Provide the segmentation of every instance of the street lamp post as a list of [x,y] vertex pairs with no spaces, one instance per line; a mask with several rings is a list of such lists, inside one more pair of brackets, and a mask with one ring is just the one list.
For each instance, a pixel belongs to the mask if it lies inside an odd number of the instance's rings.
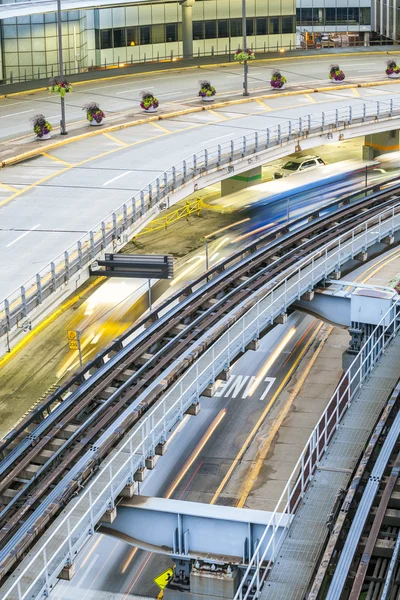
[[[246,6],[246,0],[242,0],[242,17],[243,39],[243,50],[245,53],[247,46],[247,29]],[[243,96],[249,96],[248,87],[248,63],[245,59],[244,64],[244,71],[243,92]]]
[[[62,49],[62,23],[61,4],[61,0],[57,0],[58,29],[58,46],[59,60],[60,78],[60,82],[64,82],[63,52]],[[61,135],[67,135],[66,125],[65,104],[65,98],[61,95],[61,110],[60,131]]]

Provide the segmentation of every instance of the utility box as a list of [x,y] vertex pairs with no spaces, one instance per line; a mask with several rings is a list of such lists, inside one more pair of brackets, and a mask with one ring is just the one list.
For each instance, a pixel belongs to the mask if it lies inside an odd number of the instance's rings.
[[[396,292],[391,290],[372,288],[358,288],[351,296],[351,319],[352,323],[362,323],[374,325],[378,325],[387,312],[387,315],[383,323],[386,327],[390,322],[393,318],[395,308],[393,300],[398,296]],[[392,310],[390,311],[391,306]]]

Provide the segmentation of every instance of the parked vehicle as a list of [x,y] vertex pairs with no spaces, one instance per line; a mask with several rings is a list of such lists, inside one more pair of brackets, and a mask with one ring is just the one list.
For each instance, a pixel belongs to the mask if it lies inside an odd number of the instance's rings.
[[277,179],[295,174],[296,173],[324,166],[326,165],[322,158],[318,156],[309,155],[305,156],[296,157],[292,158],[283,165],[279,170],[274,173],[274,178]]

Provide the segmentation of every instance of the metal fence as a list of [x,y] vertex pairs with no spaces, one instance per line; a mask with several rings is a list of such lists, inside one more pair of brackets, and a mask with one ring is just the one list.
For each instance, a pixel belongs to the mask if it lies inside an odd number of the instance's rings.
[[[391,98],[388,102],[382,101],[363,103],[320,113],[316,113],[290,120],[262,131],[257,131],[205,149],[182,161],[165,172],[112,213],[74,244],[3,301],[0,305],[0,337],[24,321],[32,310],[36,308],[81,270],[88,267],[111,243],[120,241],[123,234],[130,228],[139,230],[152,218],[169,205],[169,195],[210,173],[218,172],[220,180],[229,177],[230,166],[243,162],[242,168],[252,164],[252,159],[260,161],[270,150],[310,137],[350,127],[359,127],[385,119],[395,119],[400,117],[400,100]],[[200,187],[207,185],[204,180]]]
[[[365,251],[388,235],[400,230],[400,204],[362,223],[315,252],[287,271],[271,290],[265,292],[263,296],[258,291],[252,307],[231,326],[221,336],[185,373],[140,421],[113,452],[98,473],[78,497],[67,507],[59,521],[48,534],[38,550],[32,550],[12,582],[3,589],[3,600],[17,600],[40,598],[49,593],[65,563],[72,563],[77,552],[94,531],[95,524],[110,507],[114,506],[115,499],[125,485],[133,481],[135,472],[143,466],[147,457],[154,455],[155,445],[167,440],[169,431],[181,418],[191,404],[197,402],[201,394],[252,340],[258,338],[261,332],[306,291],[335,271],[361,251]],[[373,343],[359,365],[356,360],[347,375],[348,379],[346,387],[340,386],[310,439],[288,483],[268,526],[273,527],[273,536],[262,556],[260,550],[264,539],[259,542],[245,577],[251,575],[251,569],[261,565],[272,544],[274,556],[279,543],[276,533],[281,520],[278,510],[283,507],[283,513],[293,514],[307,485],[343,414],[360,385],[373,367],[397,328],[396,316],[392,316],[391,325],[374,331]],[[164,372],[115,422],[88,454],[81,459],[66,477],[22,526],[22,532],[30,531],[35,521],[58,496],[70,479],[76,478],[83,470],[89,455],[99,447],[128,416],[159,381],[167,377]],[[258,568],[251,581],[260,588],[265,578],[266,569],[262,574]],[[248,592],[243,592],[243,582],[236,597],[241,599],[248,598]],[[5,552],[13,551],[13,541],[0,554],[3,561]],[[190,347],[182,360],[194,349]],[[251,299],[247,298],[242,304],[246,306]],[[230,323],[231,314],[225,318]],[[196,344],[202,345],[203,337]]]

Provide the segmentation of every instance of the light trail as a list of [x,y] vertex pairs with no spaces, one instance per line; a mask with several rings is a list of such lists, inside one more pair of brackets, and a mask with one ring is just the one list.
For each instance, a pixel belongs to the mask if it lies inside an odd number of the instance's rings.
[[147,565],[153,553],[149,553],[147,557],[141,564],[139,568],[139,572],[137,574],[133,582],[128,584],[128,586],[125,590],[124,593],[126,594],[124,600],[128,600],[131,591],[134,587],[138,581]]
[[234,239],[231,243],[236,243],[248,238],[255,234],[270,228],[276,225],[276,224],[277,223],[273,222],[260,227],[253,230]]
[[170,286],[173,286],[184,278],[192,272],[198,267],[200,263],[204,261],[204,257],[202,256],[197,255],[189,259],[187,262],[191,262],[195,263],[191,265],[185,269],[176,277],[174,279],[171,283],[170,281]]
[[273,352],[271,353],[259,372],[249,389],[247,395],[249,396],[253,395],[253,394],[259,385],[263,380],[268,371],[278,358],[284,349],[292,338],[296,332],[296,327],[292,327],[289,331],[284,337]]
[[168,500],[172,495],[190,468],[198,457],[201,452],[226,414],[227,410],[223,409],[216,418],[203,437],[192,456],[189,460],[185,465],[181,472],[172,485],[165,496]]
[[123,565],[121,571],[122,574],[124,574],[128,568],[131,562],[136,554],[138,550],[138,548],[136,547],[132,549],[127,559]]
[[213,236],[223,232],[236,226],[249,221],[251,220],[249,216],[248,218],[243,219],[221,228],[204,236],[205,239],[208,239]]

